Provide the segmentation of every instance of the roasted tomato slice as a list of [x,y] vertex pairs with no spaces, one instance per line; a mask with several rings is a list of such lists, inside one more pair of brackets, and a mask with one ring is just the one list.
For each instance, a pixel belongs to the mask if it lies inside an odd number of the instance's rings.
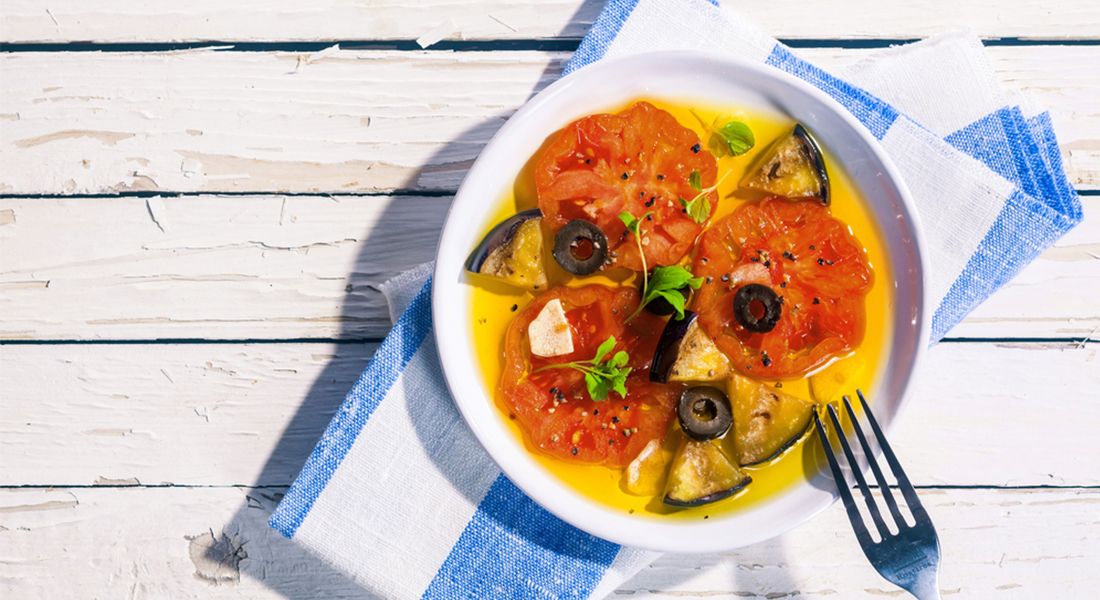
[[[534,446],[559,458],[571,461],[619,466],[627,465],[652,439],[662,440],[674,415],[680,387],[651,383],[648,378],[650,362],[664,323],[662,318],[642,312],[626,325],[622,321],[635,310],[640,300],[637,290],[630,288],[609,289],[600,285],[582,288],[554,288],[541,295],[515,317],[508,329],[505,342],[506,361],[501,387],[508,408],[526,430]],[[617,339],[615,348],[609,356],[624,349],[630,356],[626,399],[612,391],[605,401],[593,401],[588,392],[583,373],[570,368],[557,368],[534,372],[544,366],[593,359],[598,348],[610,335]],[[547,303],[555,299],[561,300],[572,331],[574,351],[568,355],[546,358],[531,355],[527,328]]]
[[[539,161],[535,175],[539,206],[549,227],[556,232],[573,219],[583,219],[595,223],[607,237],[611,254],[609,264],[639,271],[643,268],[635,241],[628,234],[618,215],[625,211],[639,218],[652,211],[652,219],[642,223],[646,267],[675,264],[689,252],[702,227],[685,213],[678,199],[693,200],[699,193],[690,186],[691,171],[699,170],[703,189],[714,185],[717,175],[717,160],[701,143],[696,133],[679,124],[671,114],[644,101],[619,114],[596,114],[568,125]],[[712,211],[718,199],[716,191],[706,196]]]
[[[862,246],[848,232],[848,226],[832,217],[828,208],[816,203],[789,201],[778,196],[744,205],[712,226],[701,238],[693,272],[708,279],[699,290],[695,307],[699,322],[740,372],[758,379],[789,378],[805,374],[836,356],[847,354],[861,342],[865,327],[865,297],[873,284],[873,273]],[[781,314],[773,329],[764,333],[753,332],[740,324],[735,316],[734,297],[740,287],[755,283],[770,287],[780,298]]]

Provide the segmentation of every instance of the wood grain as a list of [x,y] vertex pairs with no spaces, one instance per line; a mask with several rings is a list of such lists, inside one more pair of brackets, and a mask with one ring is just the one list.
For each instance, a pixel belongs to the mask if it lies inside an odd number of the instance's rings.
[[[453,191],[493,133],[531,96],[558,78],[570,53],[514,52],[425,52],[341,51],[320,55],[259,52],[186,51],[163,53],[12,53],[0,55],[4,75],[0,96],[0,194],[111,194],[121,192],[351,192],[401,190]],[[1094,99],[1100,90],[1100,46],[1053,46],[1036,48],[993,47],[988,50],[998,74],[1009,88],[1030,92],[1051,111],[1070,179],[1080,189],[1100,189],[1100,112]],[[869,50],[819,49],[806,54],[826,67],[843,65],[866,55]]]
[[[69,598],[83,596],[141,598],[373,598],[371,594],[330,569],[266,526],[266,520],[284,489],[199,488],[136,488],[0,490],[0,523],[5,566],[0,583],[11,597]],[[1038,585],[1046,598],[1085,598],[1100,584],[1094,565],[1100,560],[1100,524],[1095,520],[1100,491],[1093,489],[1037,490],[923,490],[921,497],[937,527],[944,554],[939,586],[947,598],[1033,599]],[[665,555],[618,588],[612,597],[667,598],[716,598],[773,597],[879,599],[883,596],[901,597],[902,592],[884,580],[866,563],[840,505],[835,505],[810,522],[776,539],[728,553],[700,555]]]
[[[401,271],[432,259],[451,197],[399,196],[203,196],[165,198],[0,198],[0,213],[10,221],[0,229],[4,252],[0,275],[0,337],[8,339],[79,340],[381,338],[391,325],[378,285]],[[1100,197],[1084,197],[1086,221],[1050,249],[952,331],[953,337],[1020,338],[1086,338],[1100,323],[1100,257]]]
[[[0,485],[89,485],[110,480],[155,485],[289,485],[374,350],[374,344],[217,344],[125,345],[36,345],[3,347],[5,367],[0,383],[6,394],[22,401],[8,405],[0,429],[0,451],[6,458]],[[1100,345],[943,343],[931,351],[912,400],[891,439],[915,484],[938,486],[1100,486],[1100,456],[1095,451],[1093,430],[1100,417]]]
[[[412,3],[390,0],[359,2],[352,0],[324,0],[302,4],[284,0],[224,2],[198,0],[184,4],[150,3],[111,3],[102,1],[54,0],[46,7],[33,0],[8,0],[0,25],[4,42],[180,42],[215,40],[231,42],[361,40],[414,40],[441,26],[444,40],[496,40],[554,38],[578,39],[586,33],[605,3],[600,0],[549,0],[533,4],[519,0],[495,0],[473,4],[444,0],[429,0]],[[762,3],[745,0],[726,0],[726,4],[771,35],[782,38],[837,39],[909,39],[936,34],[947,29],[971,27],[981,36],[1058,39],[1077,38],[1096,39],[1100,34],[1094,25],[1100,21],[1100,8],[1090,0],[1033,1],[1006,3],[987,0],[919,0],[886,6],[865,0],[843,0],[825,3],[809,3],[787,0]]]

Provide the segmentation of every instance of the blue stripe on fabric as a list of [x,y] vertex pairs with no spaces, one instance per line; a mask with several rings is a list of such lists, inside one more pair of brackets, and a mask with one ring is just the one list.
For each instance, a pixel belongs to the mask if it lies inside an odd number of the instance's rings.
[[311,454],[301,472],[270,518],[268,525],[291,539],[337,469],[373,412],[385,397],[396,380],[432,329],[431,301],[431,280],[430,276],[374,355],[370,363],[348,395]]
[[937,342],[979,304],[1007,282],[1077,223],[1018,190],[1009,199],[961,273],[939,305],[933,316],[931,338],[932,343]]
[[638,4],[639,0],[609,0],[593,25],[585,36],[577,50],[565,68],[563,75],[567,75],[580,68],[602,59],[623,26]]
[[781,69],[806,81],[830,95],[866,126],[877,139],[881,140],[899,115],[898,111],[890,105],[865,91],[848,83],[793,55],[784,45],[776,43],[765,64]]
[[584,533],[552,515],[526,496],[502,474],[493,484],[423,596],[421,600],[504,600],[585,600],[592,593],[621,549],[618,545]]
[[1049,172],[1059,193],[1059,204],[1053,207],[1075,222],[1079,222],[1083,216],[1082,209],[1078,195],[1066,176],[1058,143],[1053,128],[1049,112],[1045,111],[1025,121],[1039,147],[1048,172]]
[[1021,112],[1015,107],[1003,107],[973,122],[944,138],[951,145],[962,152],[981,161],[992,170],[1022,189],[1026,193],[1035,197],[1043,197],[1054,192],[1050,189],[1042,190],[1034,174],[1035,166],[1029,160],[1028,155],[1037,157],[1037,149],[1029,137],[1019,129],[1025,125]]

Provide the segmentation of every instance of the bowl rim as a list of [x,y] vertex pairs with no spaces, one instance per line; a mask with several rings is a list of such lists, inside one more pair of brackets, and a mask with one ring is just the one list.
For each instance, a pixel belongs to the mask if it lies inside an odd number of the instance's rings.
[[[803,95],[840,119],[865,145],[881,167],[880,171],[900,202],[898,218],[910,239],[904,246],[912,253],[910,271],[913,287],[918,288],[911,316],[917,334],[909,354],[905,355],[904,377],[891,412],[878,418],[888,434],[913,395],[917,372],[929,345],[932,306],[928,249],[912,196],[899,171],[876,138],[846,109],[820,89],[779,69],[728,54],[693,51],[662,51],[605,59],[563,77],[532,97],[507,121],[482,150],[468,172],[451,205],[439,241],[432,282],[433,329],[444,376],[459,411],[481,445],[513,483],[546,510],[579,529],[612,542],[645,550],[691,553],[726,551],[763,541],[787,532],[817,515],[840,498],[827,468],[808,481],[790,486],[767,501],[752,506],[733,516],[722,515],[709,522],[628,514],[584,496],[538,467],[532,469],[533,458],[521,439],[506,443],[499,442],[501,423],[492,423],[483,409],[499,412],[493,399],[470,389],[471,377],[482,380],[481,373],[463,373],[472,336],[469,313],[451,326],[456,305],[468,306],[469,289],[465,300],[455,299],[453,290],[466,285],[466,273],[461,267],[470,248],[456,247],[457,209],[471,202],[469,186],[491,177],[487,160],[530,118],[558,100],[610,74],[644,70],[655,61],[732,69],[775,81],[775,85]],[[755,526],[728,540],[714,534],[731,528],[719,525],[745,519],[760,511],[761,506],[771,507],[767,512],[788,515],[792,509],[799,512],[775,528]],[[514,181],[514,173],[502,182],[501,191]],[[558,124],[551,132],[567,125],[568,121]],[[900,275],[895,264],[895,286]],[[460,266],[457,279],[453,270],[456,264]],[[623,103],[638,94],[623,96]],[[514,452],[517,441],[522,453]]]

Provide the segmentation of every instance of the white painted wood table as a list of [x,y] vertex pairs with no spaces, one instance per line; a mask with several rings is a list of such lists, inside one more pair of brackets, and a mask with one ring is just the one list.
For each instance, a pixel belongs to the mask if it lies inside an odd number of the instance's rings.
[[[362,2],[352,0],[110,3],[103,0],[4,0],[0,25],[0,329],[0,594],[5,598],[368,598],[368,594],[268,529],[264,523],[390,324],[377,284],[432,257],[444,214],[465,171],[488,139],[521,104],[555,79],[603,4],[598,0]],[[1086,598],[1100,590],[1100,342],[1100,4],[1092,0],[918,0],[904,3],[775,1],[767,3],[731,2],[744,16],[827,67],[854,61],[878,48],[953,28],[971,27],[989,41],[989,54],[1006,86],[1035,94],[1051,111],[1070,179],[1082,195],[1086,221],[964,321],[929,354],[915,399],[903,416],[894,440],[941,533],[945,598]],[[838,505],[779,539],[726,554],[666,556],[623,585],[616,596],[690,598],[899,596],[866,562]],[[424,51],[417,40],[443,39]]]

